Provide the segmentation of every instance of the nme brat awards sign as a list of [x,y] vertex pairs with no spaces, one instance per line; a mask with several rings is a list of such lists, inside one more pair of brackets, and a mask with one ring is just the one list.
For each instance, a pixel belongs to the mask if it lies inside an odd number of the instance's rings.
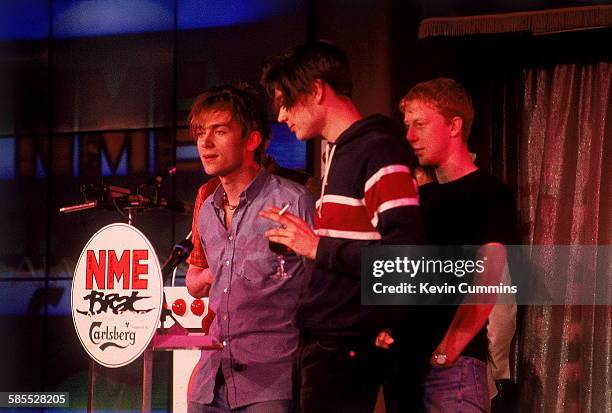
[[129,364],[139,357],[148,346],[157,328],[162,307],[163,291],[163,283],[159,262],[152,246],[145,236],[134,227],[121,223],[115,223],[100,229],[88,242],[81,254],[75,272],[72,287],[72,315],[77,334],[83,346],[90,356],[103,366],[114,368]]

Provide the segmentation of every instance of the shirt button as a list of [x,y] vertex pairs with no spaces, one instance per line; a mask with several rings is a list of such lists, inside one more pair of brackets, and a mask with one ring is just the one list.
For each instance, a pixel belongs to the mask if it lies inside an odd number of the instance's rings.
[[228,260],[226,260],[225,263],[226,266],[229,266],[230,265],[230,261]]
[[226,288],[224,288],[223,291],[225,293],[227,293],[228,289]]
[[229,235],[228,238],[230,241],[233,240],[233,236],[231,235]]
[[223,315],[223,320],[227,320],[227,315]]
[[222,343],[222,344],[225,348],[227,345],[227,341],[224,340]]

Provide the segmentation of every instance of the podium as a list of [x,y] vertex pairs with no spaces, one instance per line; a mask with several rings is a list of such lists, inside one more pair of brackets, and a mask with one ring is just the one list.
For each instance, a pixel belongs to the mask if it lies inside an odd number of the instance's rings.
[[[193,333],[176,323],[161,333],[161,328],[157,331],[148,347],[143,353],[142,403],[141,410],[142,413],[151,413],[151,403],[153,367],[153,355],[155,351],[194,350],[206,350],[217,351],[223,349],[223,345],[204,333]],[[87,412],[90,413],[94,411],[95,368],[98,363],[94,359],[90,359],[88,379],[88,391]]]
[[223,345],[215,341],[209,336],[203,333],[190,333],[185,329],[176,323],[163,334],[156,333],[149,347],[144,353],[143,379],[142,390],[142,413],[149,413],[151,410],[151,397],[153,364],[153,351],[159,351],[186,350],[192,350],[196,349],[205,350],[221,350]]

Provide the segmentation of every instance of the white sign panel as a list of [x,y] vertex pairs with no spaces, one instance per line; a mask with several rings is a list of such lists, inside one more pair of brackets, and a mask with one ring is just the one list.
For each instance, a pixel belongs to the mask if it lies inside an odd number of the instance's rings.
[[112,368],[124,366],[136,360],[148,346],[156,330],[161,313],[163,296],[163,282],[159,262],[152,246],[146,237],[134,227],[121,223],[115,223],[100,229],[88,242],[81,254],[74,275],[71,300],[74,325],[81,343],[90,356],[101,365]]

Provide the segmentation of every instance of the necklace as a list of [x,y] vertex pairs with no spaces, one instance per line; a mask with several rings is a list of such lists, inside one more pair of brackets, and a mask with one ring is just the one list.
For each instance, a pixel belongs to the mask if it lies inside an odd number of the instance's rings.
[[239,204],[234,205],[230,204],[226,193],[224,190],[222,198],[223,205],[226,205],[230,211],[232,211],[236,209],[238,205]]

